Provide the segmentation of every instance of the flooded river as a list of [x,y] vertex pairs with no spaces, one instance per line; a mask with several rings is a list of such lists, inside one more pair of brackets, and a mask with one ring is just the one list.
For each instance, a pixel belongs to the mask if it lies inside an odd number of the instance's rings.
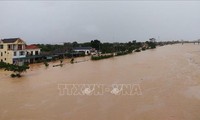
[[[10,78],[8,72],[0,71],[0,120],[200,120],[200,45],[188,44],[182,45],[169,45],[150,50],[143,51],[139,53],[133,53],[129,55],[122,56],[96,61],[90,61],[89,57],[77,58],[74,60],[80,62],[70,65],[69,60],[65,60],[63,67],[51,67],[55,64],[58,64],[59,62],[50,63],[50,65],[47,69],[43,64],[36,64],[31,66],[31,69],[24,73],[22,78]],[[60,94],[60,89],[57,88],[61,84],[103,84],[109,88],[114,84],[137,84],[141,94],[129,95],[116,95],[110,93],[109,89],[102,95],[76,95]]]

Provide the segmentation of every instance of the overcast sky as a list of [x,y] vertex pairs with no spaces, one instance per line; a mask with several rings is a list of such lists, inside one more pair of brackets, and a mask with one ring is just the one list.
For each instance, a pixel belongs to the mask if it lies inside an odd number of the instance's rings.
[[71,42],[75,41],[80,42],[86,42],[97,38],[103,42],[125,42],[134,40],[141,41],[145,41],[152,37],[154,37],[160,41],[169,40],[195,40],[200,38],[200,2],[196,1],[146,1],[96,1],[56,1],[7,1],[0,1],[0,38],[4,38],[19,37],[23,39],[28,43],[54,43]]

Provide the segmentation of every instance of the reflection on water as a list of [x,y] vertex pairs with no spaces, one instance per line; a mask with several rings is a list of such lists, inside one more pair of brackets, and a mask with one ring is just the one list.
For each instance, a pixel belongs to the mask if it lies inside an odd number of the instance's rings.
[[[0,119],[5,120],[52,120],[57,119],[62,120],[66,120],[70,119],[75,120],[79,119],[86,120],[90,119],[99,120],[110,120],[108,119],[123,120],[125,119],[130,120],[146,120],[144,119],[153,120],[199,120],[200,118],[199,113],[200,97],[200,45],[186,44],[184,45],[170,45],[157,48],[157,49],[145,51],[98,61],[90,61],[88,57],[76,58],[75,61],[86,61],[73,64],[68,63],[71,60],[65,60],[63,67],[51,67],[54,65],[59,63],[59,61],[50,63],[50,65],[47,69],[43,64],[38,64],[32,65],[30,70],[27,71],[22,78],[10,78],[9,73],[1,70],[0,75]],[[66,95],[62,96],[59,95],[58,84],[103,84],[107,85],[116,84],[140,84],[141,89],[143,94],[140,96],[117,96],[110,94],[106,94],[102,96],[70,96]]]

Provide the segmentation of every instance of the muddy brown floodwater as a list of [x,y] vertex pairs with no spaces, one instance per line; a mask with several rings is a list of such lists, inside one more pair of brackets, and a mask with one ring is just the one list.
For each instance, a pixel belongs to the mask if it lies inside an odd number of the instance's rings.
[[[86,57],[75,59],[75,61],[86,61],[73,64],[68,64],[69,60],[64,60],[64,67],[53,67],[51,66],[60,62],[51,63],[48,69],[42,64],[32,65],[30,70],[27,71],[22,78],[10,78],[8,72],[0,71],[0,120],[200,120],[200,45],[188,44],[183,45],[168,45],[151,50],[143,51],[139,53],[135,53],[128,55],[116,57],[98,61],[90,61],[88,57]],[[60,95],[58,87],[58,84],[103,84],[107,86],[114,84],[139,84],[141,89],[142,95],[115,95],[108,92],[102,95],[94,96],[96,95]]]

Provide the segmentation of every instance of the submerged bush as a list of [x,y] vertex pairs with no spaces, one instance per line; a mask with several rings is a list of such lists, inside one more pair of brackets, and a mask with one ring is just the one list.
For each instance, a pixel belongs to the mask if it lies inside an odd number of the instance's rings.
[[107,55],[95,56],[91,56],[91,60],[97,60],[109,58],[113,57],[113,53],[112,55]]
[[117,56],[119,56],[129,54],[133,52],[131,51],[125,51],[121,52],[117,52],[116,55]]
[[8,65],[8,64],[4,62],[0,62],[0,69],[6,68]]
[[10,76],[13,78],[18,77],[18,78],[21,77],[21,74],[17,73],[17,74],[12,73]]
[[49,65],[50,64],[46,61],[45,60],[44,64],[47,68]]
[[142,51],[145,51],[147,49],[144,47],[143,46]]
[[21,74],[16,74],[16,77],[21,77]]
[[141,52],[141,50],[137,49],[136,48],[135,52]]
[[16,75],[14,73],[10,75],[12,78],[16,77]]
[[25,64],[21,66],[16,65],[2,62],[0,62],[0,69],[4,69],[6,71],[12,71],[13,73],[9,76],[14,77],[21,77],[21,73],[27,71],[25,70],[29,69],[29,65],[27,64]]
[[74,59],[73,57],[70,61],[71,65],[72,64],[74,63]]
[[151,49],[155,49],[156,47],[156,45],[152,45],[151,48]]

